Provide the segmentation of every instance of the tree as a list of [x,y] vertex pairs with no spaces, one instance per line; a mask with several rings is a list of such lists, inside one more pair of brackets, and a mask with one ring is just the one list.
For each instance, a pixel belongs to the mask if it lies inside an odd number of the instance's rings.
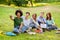
[[6,0],[0,0],[0,4],[2,4],[6,3]]
[[10,6],[11,5],[11,1],[13,0],[6,0],[8,5]]
[[14,4],[17,6],[23,6],[23,3],[26,7],[27,1],[25,0],[13,0]]

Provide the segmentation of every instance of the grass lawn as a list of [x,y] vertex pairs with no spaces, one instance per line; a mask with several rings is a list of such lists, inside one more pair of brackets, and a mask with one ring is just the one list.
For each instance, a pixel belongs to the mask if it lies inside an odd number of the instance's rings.
[[[13,22],[14,21],[10,20],[9,16],[12,15],[16,16],[14,14],[17,9],[21,9],[25,15],[25,11],[26,13],[27,11],[31,13],[32,16],[33,13],[37,13],[38,16],[40,12],[45,12],[46,15],[47,12],[51,12],[57,26],[58,27],[60,27],[60,5],[54,5],[50,6],[52,5],[48,6],[38,7],[28,8],[24,8],[22,7],[18,8],[10,7],[6,7],[0,6],[0,30],[3,30],[5,32],[14,30],[13,29]],[[12,36],[0,35],[0,40],[60,40],[60,34],[56,34],[56,31],[52,31],[50,32],[46,32],[42,34],[31,35],[24,33],[21,34],[17,36]]]

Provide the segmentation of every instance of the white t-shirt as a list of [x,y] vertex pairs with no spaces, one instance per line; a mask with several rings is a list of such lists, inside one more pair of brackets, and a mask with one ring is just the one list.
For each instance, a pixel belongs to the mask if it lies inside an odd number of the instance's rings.
[[20,17],[24,19],[23,20],[24,26],[25,26],[29,27],[30,21],[30,19],[25,19],[25,16]]

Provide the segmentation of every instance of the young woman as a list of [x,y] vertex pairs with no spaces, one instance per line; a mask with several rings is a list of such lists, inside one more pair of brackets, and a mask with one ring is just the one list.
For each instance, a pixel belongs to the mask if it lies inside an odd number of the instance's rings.
[[49,30],[53,30],[57,29],[57,28],[53,19],[50,12],[46,14],[46,18],[47,28]]
[[35,28],[37,28],[39,24],[38,23],[36,17],[37,19],[37,14],[33,14],[31,19],[30,20],[30,27]]
[[[37,14],[33,14],[31,19],[30,20],[30,28],[31,26],[33,30],[33,27],[35,29],[39,29],[40,30],[40,25],[38,23],[36,17],[37,19]],[[43,30],[40,31],[41,33],[42,31]]]

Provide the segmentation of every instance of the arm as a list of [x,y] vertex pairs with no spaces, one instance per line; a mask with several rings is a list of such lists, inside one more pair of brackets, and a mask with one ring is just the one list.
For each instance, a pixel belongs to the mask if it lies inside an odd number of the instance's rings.
[[37,19],[38,24],[40,25],[41,23],[39,19],[39,16]]
[[14,17],[12,16],[9,17],[11,18],[9,19],[14,20]]
[[20,29],[24,26],[23,19],[22,20],[20,25]]
[[55,25],[55,23],[52,17],[52,25]]
[[20,25],[20,30],[24,25],[23,21]]
[[34,23],[39,26],[38,21],[37,23],[34,19],[33,21]]
[[19,29],[20,33],[22,30],[21,30],[23,26],[23,23],[21,23]]
[[46,24],[46,19],[44,17],[44,24]]
[[41,22],[42,24],[46,24],[46,19],[44,17],[43,20]]
[[38,25],[38,21],[35,21],[33,18],[33,22],[39,27],[37,28],[41,28],[39,24]]

